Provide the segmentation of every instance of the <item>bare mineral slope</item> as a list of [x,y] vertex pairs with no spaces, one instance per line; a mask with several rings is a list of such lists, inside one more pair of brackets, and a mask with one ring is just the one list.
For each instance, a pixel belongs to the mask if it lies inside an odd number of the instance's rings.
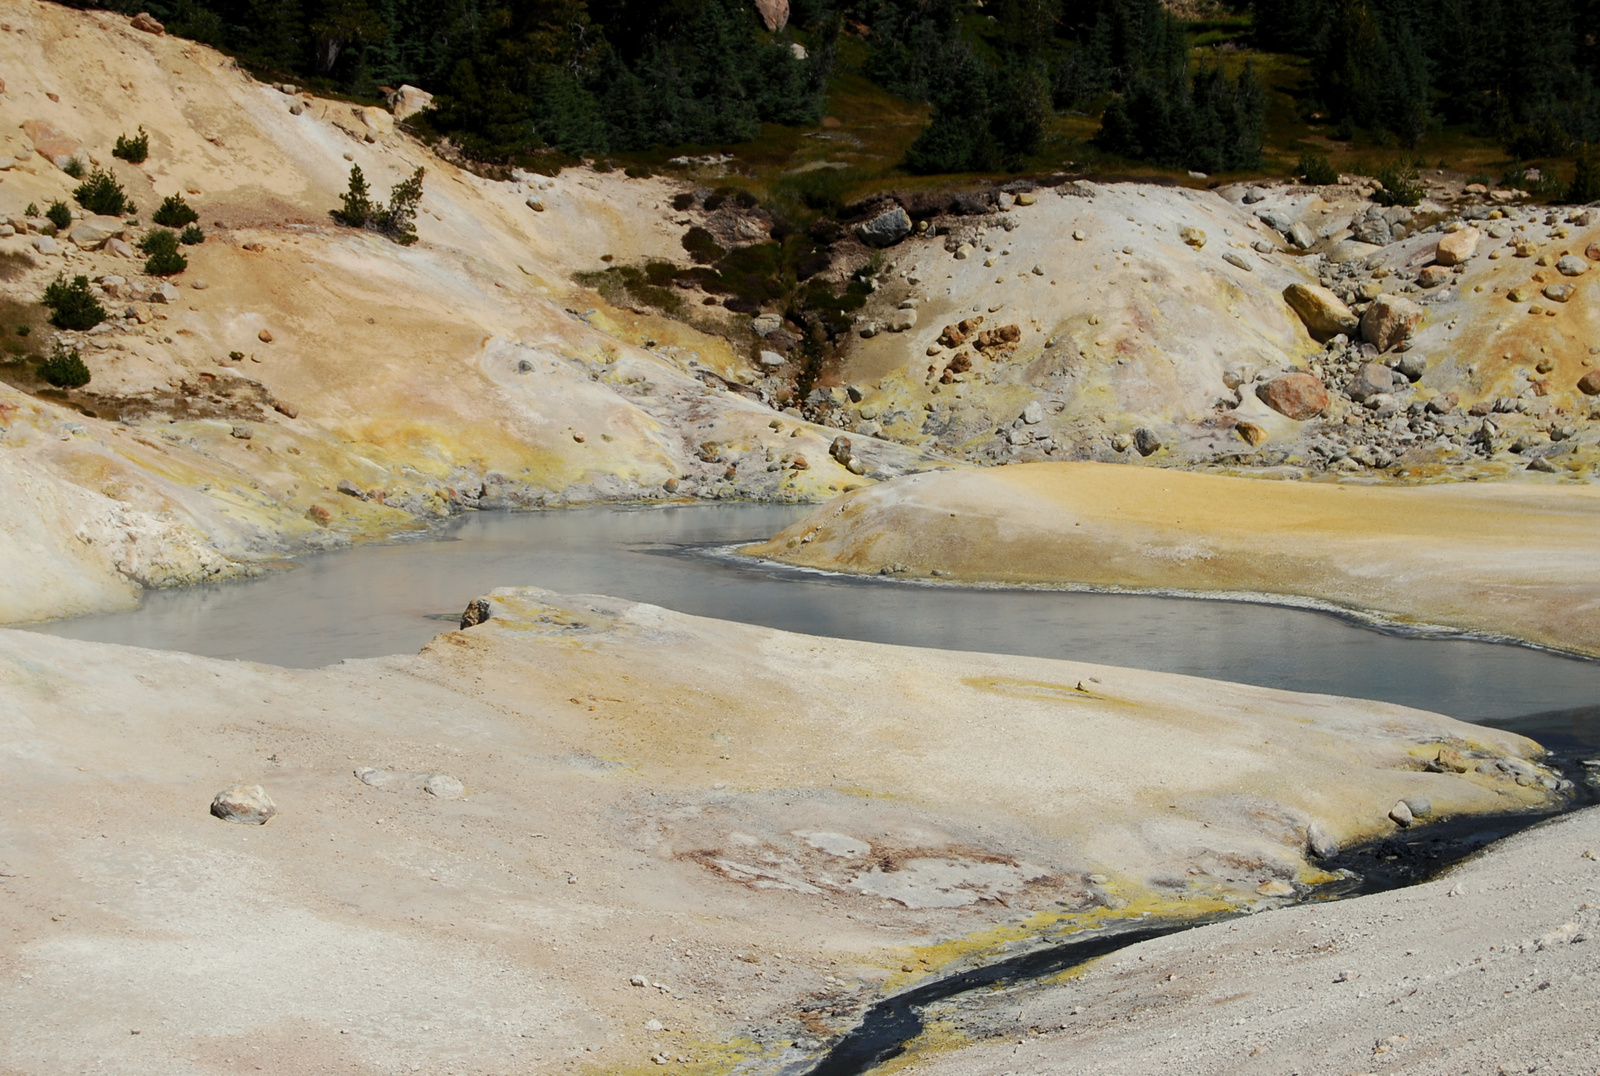
[[1307,598],[1397,621],[1507,636],[1579,653],[1600,654],[1600,490],[1590,486],[1473,483],[1403,487],[1279,481],[1082,463],[1025,465],[984,471],[922,475],[841,497],[749,553],[809,567],[977,582],[1173,589]]
[[[1425,797],[1447,814],[1541,806],[1547,793],[1498,775],[1423,772],[1444,745],[1528,771],[1529,740],[1400,707],[1074,663],[916,650],[792,635],[605,599],[509,589],[472,604],[479,626],[438,636],[421,654],[298,671],[0,631],[0,721],[4,727],[0,900],[0,1069],[42,1076],[97,1063],[128,1073],[216,1073],[253,1061],[272,1071],[651,1071],[658,1056],[689,1072],[774,1072],[852,1023],[870,999],[1014,940],[1108,918],[1272,905],[1325,876],[1305,859],[1308,826],[1343,841],[1392,831],[1386,814],[1398,797]],[[263,784],[282,812],[260,829],[208,817],[212,794],[237,782]]]
[[1587,1076],[1596,1071],[1600,1039],[1593,947],[1600,918],[1600,814],[1591,809],[1509,839],[1441,879],[1411,889],[1244,919],[1129,948],[1063,983],[982,999],[978,1007],[941,1006],[928,1013],[946,1046],[982,1038],[982,1045],[919,1058],[897,1071],[932,1076],[1058,1076],[1109,1072],[1138,1076],[1181,1072],[1216,1076],[1333,1076],[1377,1072],[1422,1076],[1547,1071]]
[[[94,380],[72,398],[31,396],[0,385],[0,499],[35,508],[5,519],[0,542],[8,567],[0,623],[127,604],[137,584],[182,582],[237,572],[260,556],[415,528],[465,506],[704,496],[816,498],[914,463],[918,456],[891,445],[858,444],[868,474],[858,478],[827,455],[824,432],[774,414],[707,373],[737,366],[723,341],[680,325],[611,309],[569,281],[574,270],[602,267],[601,255],[660,256],[678,247],[665,183],[576,170],[497,183],[438,160],[379,111],[285,92],[250,79],[223,55],[186,41],[136,31],[120,16],[22,0],[0,2],[0,154],[16,162],[0,174],[0,216],[24,227],[0,248],[28,259],[20,276],[0,284],[0,297],[31,305],[56,274],[123,277],[127,283],[97,292],[117,317],[92,334],[62,334],[89,364]],[[115,172],[146,219],[163,196],[183,193],[209,233],[166,303],[145,298],[159,281],[141,276],[142,261],[27,232],[26,205],[67,201],[76,182],[43,154],[65,150]],[[379,197],[418,166],[427,168],[417,244],[406,247],[331,223],[352,162],[360,165]],[[114,138],[142,126],[151,134],[150,160],[138,168],[110,157]],[[111,545],[74,536],[83,528],[115,531]]]
[[[1328,187],[1262,182],[1203,191],[1138,184],[1012,182],[988,194],[987,212],[940,212],[874,262],[876,290],[831,396],[816,399],[817,414],[849,431],[876,433],[979,461],[1116,460],[1224,468],[1289,464],[1316,471],[1374,472],[1391,477],[1520,475],[1524,470],[1591,477],[1600,461],[1600,373],[1600,209],[1512,204],[1466,190],[1461,178],[1429,176],[1423,204],[1385,210],[1371,201],[1372,183],[1359,177]],[[1313,373],[1329,390],[1326,403],[1292,417],[1270,407],[1256,390],[1289,370]],[[1321,284],[1348,321],[1344,335],[1313,335],[1285,299],[1285,288]],[[1353,324],[1375,303],[1399,303],[1413,315],[1407,331],[1371,343]],[[1367,362],[1406,370],[1378,402],[1348,391]],[[919,216],[933,196],[904,193],[902,200]]]

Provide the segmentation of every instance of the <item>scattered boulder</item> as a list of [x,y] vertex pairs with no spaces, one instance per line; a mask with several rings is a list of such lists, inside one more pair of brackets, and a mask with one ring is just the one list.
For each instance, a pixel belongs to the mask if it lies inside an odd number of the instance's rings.
[[526,206],[532,211],[541,213],[545,211],[543,200],[536,196],[529,196],[525,201]]
[[783,320],[779,314],[771,313],[763,313],[752,317],[750,325],[752,330],[756,335],[764,337],[782,328]]
[[43,255],[53,255],[60,252],[60,246],[55,238],[45,235],[37,235],[32,237],[31,244],[37,252]]
[[1297,222],[1288,230],[1287,235],[1291,242],[1301,249],[1308,249],[1316,243],[1316,236],[1307,225],[1302,222]]
[[1562,275],[1572,277],[1583,275],[1590,268],[1585,260],[1575,255],[1568,254],[1557,260],[1555,267]]
[[396,121],[403,121],[431,107],[434,99],[432,94],[408,84],[397,89],[391,99],[392,115]]
[[758,360],[761,365],[767,367],[777,367],[782,366],[785,361],[785,357],[780,353],[764,349],[759,352]]
[[164,25],[147,12],[139,12],[130,21],[130,25],[133,29],[159,36],[164,34]]
[[1552,284],[1546,286],[1542,292],[1544,297],[1554,302],[1565,303],[1569,301],[1575,290],[1574,285],[1564,284]]
[[755,0],[755,7],[768,31],[775,33],[786,26],[790,15],[790,7],[789,0]]
[[1381,352],[1388,351],[1410,339],[1420,323],[1423,312],[1421,307],[1413,301],[1401,296],[1384,294],[1375,299],[1362,315],[1360,322],[1361,333],[1366,341],[1374,345]]
[[980,332],[974,340],[974,346],[981,351],[999,348],[1014,348],[1021,340],[1021,330],[1019,325],[1011,324]]
[[1580,378],[1576,387],[1585,395],[1594,396],[1600,395],[1600,370],[1592,370]]
[[912,226],[911,219],[903,207],[896,205],[868,221],[858,225],[855,230],[858,238],[868,246],[887,247],[899,242],[910,233]]
[[1267,431],[1257,424],[1246,421],[1239,421],[1235,427],[1236,434],[1249,445],[1253,447],[1257,446],[1267,439]]
[[126,231],[126,224],[117,217],[102,215],[89,215],[76,222],[72,227],[68,237],[81,249],[90,250],[98,249],[110,239],[122,237]]
[[131,245],[120,238],[113,237],[105,242],[102,248],[105,252],[117,257],[132,259],[136,255]]
[[1426,266],[1419,272],[1417,282],[1419,286],[1425,289],[1435,288],[1447,283],[1451,280],[1453,274],[1450,268],[1441,264]]
[[1345,392],[1350,399],[1359,403],[1367,401],[1371,397],[1392,392],[1395,387],[1394,380],[1395,374],[1390,368],[1379,363],[1369,362],[1359,367],[1354,377],[1346,387]]
[[339,493],[359,499],[365,500],[367,496],[366,491],[347,478],[340,478],[336,484],[335,489]]
[[1394,371],[1404,377],[1411,383],[1418,382],[1426,371],[1426,357],[1416,351],[1410,351],[1405,353],[1393,367]]
[[210,804],[210,814],[222,820],[247,825],[263,825],[278,814],[278,808],[261,785],[238,785],[218,792]]
[[263,328],[258,333],[258,339],[264,343],[269,343],[273,341],[274,337],[269,329]]
[[1406,828],[1413,824],[1414,820],[1413,812],[1405,801],[1401,799],[1388,811],[1388,817],[1399,827]]
[[181,292],[173,285],[165,281],[149,289],[147,301],[166,305],[176,304],[181,297]]
[[352,115],[359,120],[369,134],[375,136],[386,136],[393,133],[395,120],[391,113],[376,106],[352,107]]
[[1197,227],[1189,226],[1182,229],[1179,234],[1180,239],[1186,244],[1198,250],[1204,247],[1207,241],[1207,234]]
[[459,623],[461,629],[466,629],[488,621],[492,615],[492,607],[486,599],[480,597],[472,600],[466,606]]
[[1327,388],[1319,379],[1308,373],[1296,372],[1279,376],[1259,385],[1256,390],[1258,398],[1274,411],[1296,421],[1304,421],[1322,414],[1329,406],[1330,398]]
[[1312,855],[1319,859],[1329,859],[1338,853],[1339,847],[1337,841],[1322,828],[1318,823],[1313,821],[1307,828],[1307,846]]
[[1163,443],[1159,435],[1154,431],[1146,427],[1140,427],[1134,432],[1133,445],[1141,456],[1148,456],[1163,448]]
[[1414,819],[1427,818],[1433,814],[1433,807],[1430,799],[1422,796],[1409,796],[1402,800]]
[[891,332],[904,332],[914,327],[917,322],[917,311],[913,309],[901,309],[891,312],[886,321],[886,327]]
[[1300,318],[1313,337],[1323,341],[1338,334],[1354,335],[1361,322],[1344,302],[1330,290],[1321,286],[1296,283],[1288,286],[1283,293],[1286,301]]
[[1243,256],[1234,251],[1227,251],[1222,255],[1223,260],[1234,266],[1247,272],[1253,272],[1253,267]]
[[1025,424],[1032,425],[1039,424],[1043,418],[1043,408],[1037,400],[1028,402],[1020,417]]
[[1590,261],[1600,261],[1600,240],[1589,244],[1584,253],[1584,257]]
[[1437,263],[1442,266],[1455,266],[1462,265],[1474,255],[1482,235],[1476,228],[1466,227],[1442,236],[1437,245],[1436,252]]

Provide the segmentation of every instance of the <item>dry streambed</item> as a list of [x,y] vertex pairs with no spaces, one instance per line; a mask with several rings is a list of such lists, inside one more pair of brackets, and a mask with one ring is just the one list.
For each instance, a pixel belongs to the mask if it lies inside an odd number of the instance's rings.
[[[805,1059],[880,995],[1050,931],[1148,912],[1175,916],[1285,902],[1328,878],[1307,847],[1318,835],[1343,844],[1395,829],[1389,813],[1402,800],[1449,815],[1549,805],[1529,740],[1411,709],[1073,663],[915,650],[785,634],[616,601],[514,589],[472,603],[473,628],[442,634],[419,655],[302,671],[0,633],[0,696],[8,746],[2,958],[17,978],[0,1003],[9,1036],[3,1063],[26,1073],[111,1061],[122,1071],[207,1072],[251,1058],[284,1072],[345,1063],[360,1069],[552,1067],[721,1069],[746,1060],[774,1069]],[[206,813],[218,788],[260,783],[280,811],[266,826],[230,825]],[[1472,765],[1427,767],[1449,747]]]

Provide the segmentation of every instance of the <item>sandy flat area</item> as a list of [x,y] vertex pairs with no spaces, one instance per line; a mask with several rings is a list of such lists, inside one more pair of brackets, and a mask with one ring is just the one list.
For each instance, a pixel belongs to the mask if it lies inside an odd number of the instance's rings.
[[1600,488],[1579,483],[1453,484],[1401,487],[1239,478],[1090,463],[1062,463],[931,474],[840,497],[750,553],[794,564],[845,572],[997,583],[1143,588],[1310,599],[1406,625],[1433,626],[1513,638],[1581,654],[1600,655]]

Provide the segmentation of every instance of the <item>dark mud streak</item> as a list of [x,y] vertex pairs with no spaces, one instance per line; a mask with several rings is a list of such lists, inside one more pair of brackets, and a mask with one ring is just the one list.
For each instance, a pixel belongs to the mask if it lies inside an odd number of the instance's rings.
[[[1249,912],[1109,928],[1080,934],[1060,943],[924,984],[871,1005],[860,1024],[842,1037],[815,1066],[804,1070],[806,1076],[859,1076],[900,1055],[924,1029],[921,1008],[977,990],[1020,986],[1055,975],[1141,942],[1237,917]],[[1350,872],[1346,880],[1310,892],[1303,901],[1335,900],[1393,890],[1425,882],[1497,841],[1572,810],[1596,803],[1595,791],[1586,780],[1576,781],[1573,799],[1558,810],[1444,819],[1350,849],[1322,863],[1327,870]],[[1576,774],[1583,767],[1560,767]]]

